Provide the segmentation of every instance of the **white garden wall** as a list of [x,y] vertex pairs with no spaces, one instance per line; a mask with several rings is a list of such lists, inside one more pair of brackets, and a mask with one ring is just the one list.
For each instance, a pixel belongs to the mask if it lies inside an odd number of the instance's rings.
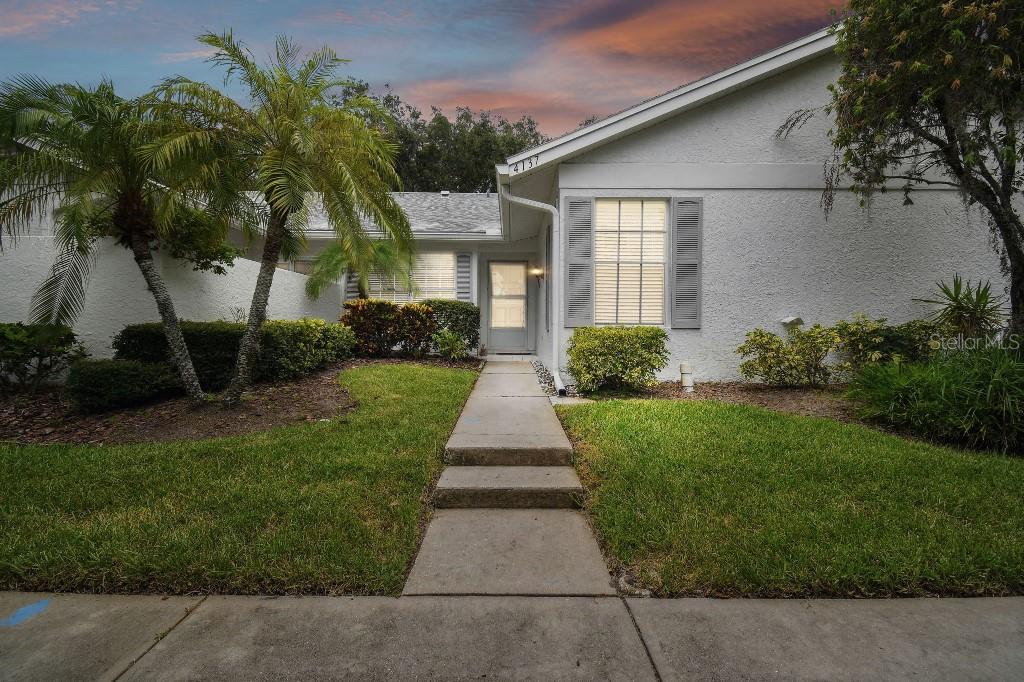
[[[111,356],[110,339],[127,324],[159,320],[156,306],[129,252],[107,239],[98,250],[96,263],[88,288],[85,307],[74,328],[91,353],[98,357]],[[192,320],[232,320],[236,309],[248,310],[259,264],[251,260],[237,259],[226,275],[221,276],[193,271],[188,265],[168,257],[160,256],[159,263],[180,318]],[[24,321],[28,315],[32,293],[48,273],[55,250],[52,236],[26,236],[0,254],[0,321]],[[274,319],[296,319],[307,316],[335,321],[341,313],[341,288],[337,286],[325,291],[319,301],[311,301],[304,293],[306,277],[298,273],[278,269],[275,275],[269,306],[269,318]]]

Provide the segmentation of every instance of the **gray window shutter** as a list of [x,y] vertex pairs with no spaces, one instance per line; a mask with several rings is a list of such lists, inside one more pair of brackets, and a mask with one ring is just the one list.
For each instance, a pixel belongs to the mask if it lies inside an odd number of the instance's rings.
[[346,273],[345,284],[345,292],[344,297],[346,301],[358,298],[359,293],[358,288],[358,278],[355,273]]
[[456,253],[456,300],[470,302],[471,300],[471,253]]
[[566,226],[565,323],[566,327],[578,327],[592,325],[594,318],[594,291],[593,202],[591,198],[568,197],[565,202],[566,210]]
[[672,258],[670,282],[671,328],[701,328],[702,234],[702,199],[684,198],[674,198],[672,209]]

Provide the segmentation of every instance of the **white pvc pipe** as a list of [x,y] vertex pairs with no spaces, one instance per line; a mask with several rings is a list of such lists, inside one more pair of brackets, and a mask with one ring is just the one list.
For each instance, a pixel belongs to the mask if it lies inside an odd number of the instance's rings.
[[680,365],[680,370],[681,382],[684,392],[691,393],[694,391],[694,383],[691,363],[688,361],[683,361]]

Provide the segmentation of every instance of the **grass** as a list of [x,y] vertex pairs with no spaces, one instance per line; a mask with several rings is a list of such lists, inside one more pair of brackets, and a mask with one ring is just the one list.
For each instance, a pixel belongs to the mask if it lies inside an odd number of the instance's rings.
[[109,592],[330,593],[399,593],[419,540],[425,491],[440,471],[443,446],[474,383],[475,372],[408,364],[377,364],[346,370],[339,379],[359,404],[355,410],[332,422],[296,425],[239,437],[202,441],[116,446],[0,446],[0,587],[7,589]]
[[589,493],[587,504],[606,551],[661,595],[765,596],[827,596],[1000,595],[1024,592],[1024,460],[992,454],[962,451],[906,440],[861,426],[824,419],[775,413],[754,407],[706,401],[618,400],[557,408],[577,447],[577,465]]

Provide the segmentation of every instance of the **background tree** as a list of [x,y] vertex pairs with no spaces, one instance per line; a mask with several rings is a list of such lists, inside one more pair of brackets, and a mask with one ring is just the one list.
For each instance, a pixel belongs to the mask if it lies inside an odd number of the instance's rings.
[[205,199],[208,205],[234,215],[249,199],[255,210],[262,210],[263,247],[259,271],[233,377],[224,397],[227,404],[237,402],[249,382],[278,260],[293,257],[303,242],[311,211],[319,209],[327,217],[344,254],[367,253],[372,237],[364,228],[362,218],[370,218],[400,252],[412,253],[412,237],[407,218],[389,191],[399,183],[393,165],[396,148],[371,121],[387,117],[376,102],[366,97],[352,96],[340,106],[332,105],[331,94],[351,83],[335,76],[343,60],[325,46],[301,59],[301,50],[285,36],[278,37],[273,59],[261,68],[248,50],[229,33],[201,35],[198,40],[216,50],[210,61],[226,69],[226,82],[236,79],[247,89],[252,107],[244,107],[209,85],[180,77],[166,81],[160,90],[166,102],[177,105],[179,116],[189,124],[181,135],[169,137],[151,151],[154,163],[158,168],[191,162],[207,181]]
[[150,97],[125,99],[118,96],[112,83],[105,81],[94,87],[51,83],[32,77],[21,77],[0,85],[0,146],[17,146],[17,153],[0,157],[0,246],[5,235],[10,241],[52,210],[58,253],[50,272],[33,297],[31,316],[35,322],[70,324],[83,307],[85,289],[99,238],[111,237],[130,250],[157,305],[173,362],[189,397],[198,402],[204,399],[169,292],[154,261],[154,250],[165,247],[175,256],[191,260],[196,268],[221,272],[236,254],[225,242],[227,224],[199,211],[174,173],[183,169],[170,165],[158,177],[144,160],[146,147],[170,132],[173,124]]
[[476,112],[467,107],[456,107],[454,118],[448,118],[439,108],[432,107],[429,119],[417,108],[405,102],[386,85],[383,94],[372,95],[369,84],[358,80],[336,95],[335,101],[342,105],[353,97],[371,97],[387,115],[382,119],[371,119],[370,123],[382,126],[398,146],[394,163],[404,190],[432,192],[443,190],[459,192],[477,192],[496,191],[494,166],[505,161],[507,157],[543,143],[547,138],[538,131],[536,121],[527,115],[514,122],[486,111]]
[[[830,136],[838,154],[828,174],[825,206],[829,209],[840,177],[850,176],[854,191],[867,195],[893,181],[902,182],[906,193],[918,185],[947,185],[959,189],[967,203],[981,205],[999,242],[1005,273],[1009,276],[1010,332],[1024,334],[1024,229],[1021,218],[1021,192],[1024,179],[1024,150],[1019,133],[1024,122],[1024,7],[1019,0],[938,1],[934,0],[851,0],[845,18],[835,27],[842,69],[827,110],[836,120]],[[783,129],[798,125],[810,112],[798,112]]]

